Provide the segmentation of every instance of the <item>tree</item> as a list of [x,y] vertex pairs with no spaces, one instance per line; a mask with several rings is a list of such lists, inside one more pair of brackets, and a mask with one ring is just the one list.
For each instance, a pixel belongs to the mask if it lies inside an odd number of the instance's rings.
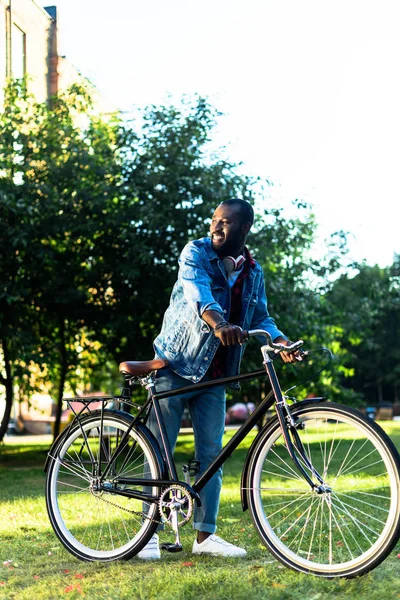
[[398,400],[400,372],[399,364],[400,352],[398,340],[400,332],[400,304],[399,299],[400,281],[398,264],[399,258],[395,257],[394,265],[385,269],[364,264],[359,265],[355,275],[344,274],[335,282],[329,295],[329,301],[332,311],[340,325],[341,343],[348,353],[348,366],[351,372],[351,377],[342,383],[347,387],[351,387],[358,391],[368,403],[376,404],[385,400]]
[[[290,395],[300,399],[310,395],[323,395],[339,401],[348,401],[351,393],[344,393],[341,381],[343,350],[337,342],[335,330],[331,321],[331,314],[326,305],[326,295],[332,284],[332,279],[339,269],[343,269],[347,261],[346,235],[342,232],[334,233],[326,242],[326,256],[316,258],[314,249],[317,227],[311,207],[307,203],[297,200],[293,202],[298,212],[290,219],[285,218],[281,210],[270,208],[258,214],[253,232],[249,237],[250,249],[263,267],[265,277],[269,311],[281,329],[293,340],[302,338],[309,353],[307,361],[300,364],[285,365],[278,361],[281,380],[286,389],[298,386]],[[242,388],[249,399],[261,398],[268,389],[261,378],[258,382],[244,383]],[[259,349],[256,344],[250,344],[246,352],[246,363],[251,369],[259,368],[260,362]],[[335,355],[333,362],[329,361],[328,354],[320,348],[334,349]],[[308,385],[298,385],[305,381]]]
[[21,159],[20,153],[21,147],[19,132],[24,130],[28,108],[25,87],[20,88],[13,83],[7,90],[4,103],[4,111],[1,116],[0,127],[0,188],[1,192],[0,215],[2,226],[0,230],[1,241],[0,246],[0,337],[1,351],[0,356],[2,364],[0,383],[5,387],[5,406],[0,425],[0,441],[6,432],[14,397],[14,387],[15,379],[23,376],[23,367],[35,353],[37,330],[31,326],[34,315],[34,310],[30,301],[31,291],[25,256],[30,243],[30,209],[26,210],[20,193],[18,176]]
[[[2,264],[1,276],[5,291],[1,299],[1,339],[6,375],[1,382],[6,386],[8,402],[12,400],[12,390],[17,382],[21,390],[23,381],[15,369],[27,364],[27,354],[37,365],[46,364],[46,374],[58,388],[55,434],[59,428],[64,387],[69,374],[75,373],[78,365],[92,346],[91,361],[105,348],[95,342],[91,322],[91,306],[93,302],[93,280],[96,276],[96,237],[104,228],[108,213],[115,214],[113,190],[118,183],[120,164],[114,151],[120,123],[108,123],[90,114],[90,100],[84,89],[74,86],[67,94],[54,99],[50,108],[28,96],[23,85],[12,83],[7,90],[4,111],[1,117],[1,176],[2,209],[7,225],[1,233],[2,250],[7,258]],[[107,288],[107,281],[95,281],[95,289]],[[86,126],[80,126],[78,121],[83,116]]]

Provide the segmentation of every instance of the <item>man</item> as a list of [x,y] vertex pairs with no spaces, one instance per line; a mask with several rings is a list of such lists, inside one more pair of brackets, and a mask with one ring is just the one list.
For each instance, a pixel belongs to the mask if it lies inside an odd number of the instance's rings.
[[[243,330],[259,328],[269,331],[273,340],[286,345],[291,344],[278,328],[268,312],[262,269],[252,257],[244,244],[255,217],[250,203],[240,199],[223,201],[215,210],[210,227],[211,238],[202,238],[187,244],[180,255],[178,279],[173,289],[169,306],[165,313],[161,331],[154,343],[156,357],[169,360],[169,366],[157,372],[156,388],[158,392],[189,385],[193,383],[238,374],[244,347]],[[160,401],[171,447],[175,447],[184,408],[189,407],[195,437],[195,455],[200,464],[200,475],[221,451],[225,420],[225,386],[217,386],[201,392],[191,392]],[[202,507],[195,507],[194,524],[197,534],[193,547],[193,553],[241,557],[247,555],[245,550],[225,541],[215,534],[222,478],[221,468],[200,492]],[[156,533],[138,557],[143,559],[160,559],[158,537]],[[296,361],[293,355],[282,353],[284,362]],[[156,433],[155,423],[150,416],[149,427]]]

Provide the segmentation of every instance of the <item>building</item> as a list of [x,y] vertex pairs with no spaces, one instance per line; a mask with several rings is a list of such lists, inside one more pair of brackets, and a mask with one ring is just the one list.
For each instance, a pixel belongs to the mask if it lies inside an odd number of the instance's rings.
[[99,111],[104,113],[111,111],[105,105],[98,91],[74,66],[70,64],[65,56],[59,56],[57,36],[58,28],[58,15],[56,6],[42,7],[33,0],[0,0],[0,91],[2,91],[10,78],[18,79],[28,75],[28,90],[34,95],[37,101],[42,102],[47,100],[52,96],[65,89],[73,83],[83,82],[90,87],[94,101]]
[[57,42],[57,28],[56,7],[42,8],[32,0],[0,0],[0,37],[3,41],[0,53],[0,88],[3,89],[8,79],[13,78],[21,78],[26,75],[30,76],[29,88],[38,101],[43,102],[58,91],[58,80],[57,65],[58,61]]

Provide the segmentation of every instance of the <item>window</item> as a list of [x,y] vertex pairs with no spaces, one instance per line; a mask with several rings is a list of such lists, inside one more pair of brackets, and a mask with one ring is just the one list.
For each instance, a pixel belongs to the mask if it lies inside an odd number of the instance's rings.
[[26,35],[17,25],[13,24],[12,28],[11,61],[11,67],[12,75],[14,79],[20,79],[24,77],[26,73]]

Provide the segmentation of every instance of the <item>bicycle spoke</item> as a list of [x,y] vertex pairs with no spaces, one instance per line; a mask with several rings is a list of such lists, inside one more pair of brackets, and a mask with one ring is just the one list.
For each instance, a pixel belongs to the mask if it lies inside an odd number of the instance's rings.
[[[386,513],[389,513],[389,509],[380,506],[376,506],[376,504],[372,504],[363,500],[359,498],[355,498],[348,493],[342,492],[337,492],[338,497],[340,495],[345,496],[345,497],[355,501],[355,502],[360,503],[373,508],[376,510],[382,511]],[[388,499],[386,498],[388,497],[379,496],[377,497],[382,498]]]
[[[267,514],[269,519],[270,519],[283,510],[285,510],[290,506],[296,503],[300,500],[299,498],[295,498],[295,499],[289,502],[272,503],[268,503],[268,508],[269,510],[272,506],[281,505],[281,508],[272,513]],[[307,502],[308,498],[304,500]]]
[[[143,479],[147,473],[150,478],[155,479],[160,478],[161,472],[152,455],[134,429],[130,432],[122,447],[118,445],[123,438],[128,427],[123,417],[109,417],[106,413],[101,427],[98,416],[86,420],[87,424],[75,429],[59,448],[59,456],[52,464],[51,476],[48,484],[50,509],[55,530],[64,544],[76,554],[87,559],[110,560],[133,553],[144,535],[149,536],[156,526],[151,516],[156,512],[156,504],[148,504],[149,518],[143,519],[144,506],[142,500],[113,493],[119,478],[132,479],[132,484],[124,483],[124,489],[128,490],[131,485],[137,490],[145,490],[143,484],[135,485],[135,477]],[[113,458],[118,447],[118,458]],[[100,480],[99,473],[103,474]],[[154,488],[152,493],[157,493]]]
[[[363,495],[370,496],[381,499],[390,500],[389,496],[385,496],[378,494],[364,491],[364,489],[371,489],[369,488],[359,488],[356,490],[352,490],[352,493],[357,494]],[[380,486],[380,489],[388,488],[389,490],[390,486]],[[345,492],[340,492],[343,493]]]
[[275,465],[277,469],[281,469],[288,474],[292,473],[293,474],[295,478],[300,480],[302,479],[297,471],[285,460],[274,450],[272,450],[272,454],[276,456],[285,466],[285,470],[281,465],[276,465],[274,461],[268,458],[266,462],[268,462]]
[[[376,454],[376,450],[374,447],[369,453],[361,457],[358,461],[354,462],[352,462],[346,467],[348,468],[342,470],[341,475],[348,474],[353,474],[359,471],[361,469],[354,470],[354,467],[358,464],[359,464],[367,458],[373,454]],[[382,460],[381,458],[372,463],[363,466],[362,469],[366,469],[379,463],[383,461]],[[366,445],[364,443],[363,447]]]
[[279,494],[287,494],[291,495],[296,494],[301,494],[308,493],[308,490],[302,489],[290,488],[278,487],[265,486],[261,487],[257,487],[245,488],[242,489],[249,490],[259,491],[272,492],[276,492]]
[[[347,460],[347,459],[353,448],[355,443],[355,440],[353,440],[350,446],[347,451],[346,455],[345,455],[335,477],[335,480],[341,475]],[[360,450],[360,449],[355,453],[357,454]],[[367,441],[365,441],[364,446],[366,442]]]
[[[337,419],[335,423],[335,428],[332,434],[330,431],[330,433],[332,436],[331,444],[330,445],[330,449],[326,464],[324,466],[324,473],[327,473],[330,465],[333,463],[333,460],[338,451],[342,441],[341,437],[336,445],[335,443],[337,438],[337,432],[339,424]],[[325,421],[326,427],[326,437],[328,440],[328,420]]]
[[[359,552],[362,553],[362,548],[360,544],[354,534],[347,521],[343,520],[343,524],[345,528],[346,528],[349,535],[351,537]],[[339,512],[338,508],[334,505],[338,513],[338,516],[342,516],[342,513]],[[345,540],[345,538],[343,535],[343,540]]]
[[386,522],[381,519],[376,518],[372,513],[368,513],[359,509],[355,506],[345,502],[344,501],[339,499],[339,498],[336,494],[335,497],[337,497],[340,502],[341,506],[345,507],[360,514],[361,515],[365,516],[367,519],[375,521],[383,525],[386,524],[384,523]]
[[306,528],[311,519],[310,516],[313,505],[315,498],[313,498],[306,512],[307,514],[303,525],[299,528],[298,532],[292,540],[291,545],[295,545],[297,538],[300,538],[297,547],[297,551],[301,553],[301,546],[306,532]]
[[[64,486],[69,487],[80,490],[79,494],[80,493],[84,493],[88,491],[87,487],[84,488],[84,487],[76,485],[60,480],[59,483],[59,487]],[[61,489],[61,493],[67,493],[62,490]],[[77,492],[73,492],[71,493],[75,493]]]
[[307,558],[309,561],[312,554],[312,549],[315,536],[315,532],[318,524],[318,516],[319,514],[322,510],[322,503],[318,502],[317,505],[315,512],[315,516],[314,523],[310,539],[307,555]]
[[77,477],[89,483],[92,478],[89,474],[84,468],[79,465],[66,463],[64,460],[61,464],[65,470],[60,471],[64,475],[68,475]]
[[[276,527],[279,529],[281,525],[291,517],[295,511],[302,507],[307,501],[308,503],[308,499],[303,502],[302,502],[299,507],[295,508],[277,523]],[[305,513],[307,509],[304,512],[297,516],[297,517],[285,531],[281,536],[285,536],[290,530],[292,530],[297,523],[303,516]]]
[[[299,477],[292,477],[285,475],[280,475],[280,477],[282,477],[288,480],[297,481],[302,479]],[[270,475],[278,475],[275,472],[264,469],[263,468],[263,473]]]
[[[315,483],[314,492],[304,483],[304,489],[300,489],[301,474],[293,474],[294,465],[289,455],[282,454],[282,434],[279,424],[273,423],[260,440],[256,461],[252,464],[251,485],[248,490],[254,522],[262,537],[278,558],[285,557],[284,562],[297,569],[318,574],[342,574],[369,570],[379,556],[385,557],[394,543],[395,525],[388,527],[389,523],[400,521],[400,490],[399,471],[392,460],[390,452],[364,417],[354,417],[352,411],[341,407],[333,409],[328,405],[322,408],[316,405],[311,409],[306,407],[297,411],[295,422],[299,440],[296,444],[296,456],[308,470]],[[320,475],[324,482],[323,486],[316,475]]]

